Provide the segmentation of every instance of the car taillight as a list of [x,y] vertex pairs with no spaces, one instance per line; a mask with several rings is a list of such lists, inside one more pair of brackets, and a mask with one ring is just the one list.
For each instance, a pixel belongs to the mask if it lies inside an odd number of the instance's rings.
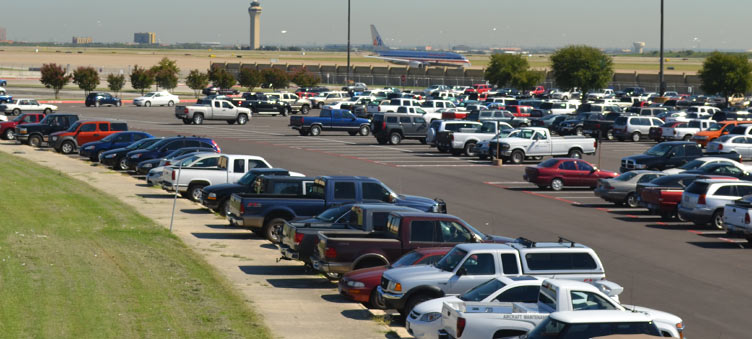
[[301,233],[296,233],[294,237],[294,241],[296,245],[298,245],[302,242],[304,235]]
[[745,216],[744,220],[745,224],[750,224],[750,222],[751,222],[749,213],[746,213]]
[[719,144],[718,146],[718,150],[723,150],[723,144]]
[[450,141],[454,141],[454,135],[452,134],[450,134]]
[[172,164],[171,163],[169,160],[166,160],[164,166],[168,166]]
[[461,317],[457,319],[456,328],[456,337],[461,337],[464,331],[466,324],[466,319]]
[[598,147],[598,143],[596,139],[594,142],[594,148],[597,148]]
[[385,131],[386,127],[386,122],[383,122],[382,125],[382,129],[384,129]]
[[174,169],[171,174],[172,181],[173,180],[177,179],[176,178],[176,173]]
[[184,109],[184,113],[187,114],[189,113],[189,109],[187,107]]
[[701,195],[700,195],[698,199],[697,204],[706,204],[706,196],[707,195],[703,194]]
[[240,216],[241,215],[243,215],[245,211],[245,208],[244,204],[241,203],[239,209]]
[[333,259],[337,257],[337,254],[336,249],[327,247],[325,251],[325,256],[326,258]]

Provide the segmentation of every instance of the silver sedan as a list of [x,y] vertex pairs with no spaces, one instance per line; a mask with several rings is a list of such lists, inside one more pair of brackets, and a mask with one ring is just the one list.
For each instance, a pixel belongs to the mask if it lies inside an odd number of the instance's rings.
[[594,191],[595,195],[605,200],[619,205],[624,204],[632,208],[638,207],[638,198],[636,194],[636,188],[638,183],[642,183],[649,182],[659,177],[668,175],[662,172],[645,170],[637,170],[635,171],[625,172],[617,177],[610,179],[599,179],[598,185]]
[[744,161],[752,159],[752,137],[745,135],[736,135],[728,134],[730,135],[725,135],[707,144],[707,152],[732,153],[736,153],[740,155]]

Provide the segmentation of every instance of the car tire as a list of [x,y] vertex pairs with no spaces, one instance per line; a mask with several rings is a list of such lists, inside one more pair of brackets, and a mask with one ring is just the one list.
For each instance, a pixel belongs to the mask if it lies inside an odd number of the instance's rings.
[[95,101],[94,106],[96,107],[100,107],[100,103],[97,101]]
[[41,147],[42,142],[42,138],[38,135],[34,135],[29,138],[29,145],[33,147]]
[[14,140],[15,138],[15,133],[14,129],[10,128],[3,133],[3,138],[5,138],[7,140]]
[[639,142],[641,138],[641,136],[640,132],[633,132],[631,136],[631,140],[634,142]]
[[690,134],[686,135],[683,137],[683,141],[690,141],[690,140],[692,136],[693,135],[688,135]]
[[44,109],[43,113],[46,115],[51,113],[52,111],[51,109],[47,108],[45,109]]
[[308,131],[304,130],[300,129],[302,130],[298,130],[299,134],[302,136],[306,136],[310,133]]
[[358,132],[361,136],[366,136],[370,135],[370,127],[366,125],[362,125],[364,126],[361,126]]
[[377,138],[377,143],[380,145],[384,145],[388,143],[388,140],[380,138]]
[[723,222],[723,209],[717,209],[713,214],[710,221],[710,225],[715,229],[720,230],[725,230],[725,226]]
[[230,125],[235,124],[236,120],[227,120],[226,122]]
[[201,191],[205,186],[206,185],[198,184],[191,184],[190,186],[189,184],[187,195],[191,201],[198,202],[200,202],[201,192]]
[[263,231],[263,235],[266,239],[275,244],[279,242],[278,230],[285,225],[286,220],[282,218],[273,218],[268,221],[264,224]]
[[17,108],[12,110],[12,114],[17,116],[21,114],[21,110]]
[[168,102],[167,105],[169,107],[170,107],[174,106],[174,102],[172,100]]
[[304,115],[307,115],[310,110],[310,107],[307,105],[303,105],[300,110],[300,113]]
[[351,136],[356,136],[358,133],[358,131],[348,131],[347,133]]
[[477,155],[477,153],[472,150],[475,147],[476,143],[472,141],[466,143],[463,150],[464,155],[468,157],[473,157]]
[[321,132],[321,127],[318,125],[312,125],[310,129],[310,135],[313,136],[319,136]]
[[552,190],[557,191],[561,191],[563,188],[563,181],[559,178],[553,178],[550,185]]
[[389,143],[392,145],[399,145],[402,139],[402,135],[398,132],[392,132],[390,135],[389,139]]
[[203,115],[201,114],[195,114],[192,120],[193,124],[197,125],[201,125],[203,122]]
[[246,114],[239,114],[236,122],[240,125],[244,125],[248,122],[248,118]]
[[520,164],[524,161],[525,157],[523,152],[519,150],[516,150],[512,152],[510,156],[510,159],[513,164]]
[[143,106],[146,107],[150,107],[151,105],[151,103],[149,101],[145,101],[147,102],[144,102]]
[[99,162],[100,156],[103,152],[104,154],[104,150],[100,150],[92,157],[89,159],[93,162]]
[[632,192],[634,193],[629,193],[625,199],[624,204],[627,206],[631,208],[635,208],[639,207],[637,198],[636,193]]
[[117,107],[121,107],[122,105],[122,101],[117,101],[115,105]]
[[227,215],[229,211],[229,199],[224,199],[219,205],[219,207],[217,211],[220,215],[224,216],[228,216]]
[[64,142],[63,142],[60,148],[61,153],[66,154],[70,154],[74,152],[75,150],[75,146],[73,142],[71,141],[66,141]]
[[371,293],[370,293],[368,305],[369,308],[378,309],[385,309],[386,307],[385,303],[382,301],[384,300],[379,297],[378,291],[375,287]]
[[279,110],[279,114],[284,117],[285,116],[287,116],[287,109],[283,107]]
[[128,170],[127,159],[124,157],[120,159],[117,164],[118,169],[123,170],[121,171],[126,171]]
[[420,138],[419,141],[421,144],[426,145],[427,143],[426,138]]
[[577,149],[571,149],[568,153],[568,157],[570,158],[581,159],[583,155],[581,150]]
[[186,119],[182,119],[183,123],[186,125],[190,124],[193,122],[189,119],[185,118]]
[[433,298],[425,294],[417,294],[419,295],[414,295],[409,298],[405,304],[405,307],[403,311],[402,315],[405,316],[409,315],[414,307],[423,302],[433,299]]
[[441,146],[437,146],[437,150],[441,153],[445,153],[449,151],[445,148]]

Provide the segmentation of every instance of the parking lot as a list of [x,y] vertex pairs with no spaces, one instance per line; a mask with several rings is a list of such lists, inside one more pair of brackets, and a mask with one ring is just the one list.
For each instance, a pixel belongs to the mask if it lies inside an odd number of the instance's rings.
[[[725,233],[687,223],[661,221],[658,216],[648,215],[646,210],[617,207],[594,196],[591,190],[572,188],[557,192],[540,189],[521,180],[525,165],[491,166],[491,162],[440,153],[416,141],[406,141],[399,145],[378,145],[372,136],[350,136],[343,132],[325,132],[319,137],[304,137],[287,127],[288,117],[253,117],[246,126],[229,125],[224,122],[207,122],[203,125],[185,125],[174,117],[172,107],[114,107],[86,108],[79,104],[61,104],[60,112],[79,114],[83,118],[111,118],[127,121],[131,130],[141,130],[160,136],[179,135],[198,135],[213,138],[225,153],[259,154],[273,165],[309,175],[360,175],[376,177],[398,192],[440,198],[446,200],[449,213],[457,215],[486,233],[514,237],[522,236],[536,240],[554,240],[561,236],[593,247],[603,261],[609,279],[625,287],[621,302],[647,306],[675,313],[684,319],[689,337],[746,337],[745,318],[752,293],[746,286],[752,277],[752,262],[745,240],[726,237]],[[601,145],[598,154],[584,158],[604,169],[618,171],[620,157],[642,152],[653,143],[607,142]]]

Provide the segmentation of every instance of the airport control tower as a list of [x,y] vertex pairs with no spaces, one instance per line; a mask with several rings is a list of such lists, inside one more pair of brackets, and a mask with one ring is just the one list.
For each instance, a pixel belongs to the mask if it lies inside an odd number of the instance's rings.
[[254,50],[259,49],[260,45],[260,16],[262,11],[262,7],[258,1],[252,1],[248,10],[250,18],[250,49]]

